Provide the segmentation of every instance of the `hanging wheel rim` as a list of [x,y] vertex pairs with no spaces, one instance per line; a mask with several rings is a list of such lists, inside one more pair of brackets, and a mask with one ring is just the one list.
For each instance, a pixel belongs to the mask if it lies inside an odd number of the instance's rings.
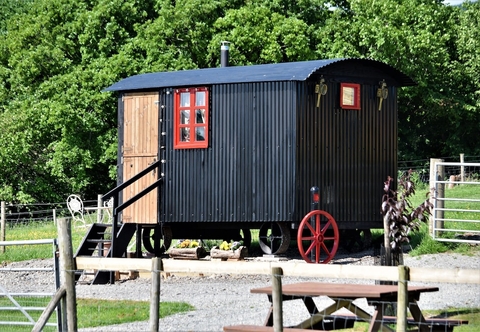
[[259,245],[262,251],[266,254],[281,254],[285,253],[288,249],[291,241],[290,231],[286,223],[278,222],[272,222],[268,223],[263,223],[260,228],[259,233]]
[[[338,249],[339,241],[339,232],[337,224],[334,218],[328,213],[322,210],[314,210],[307,214],[300,223],[297,235],[297,243],[300,254],[307,263],[319,263],[326,264],[334,257]],[[326,221],[322,221],[322,219],[326,219]],[[307,244],[305,249],[304,244]],[[314,257],[308,257],[313,255]]]
[[[142,240],[143,246],[145,250],[152,254],[155,254],[155,247],[154,243],[155,239],[155,232],[160,226],[158,227],[144,227],[142,231]],[[160,255],[166,252],[171,245],[172,241],[172,233],[171,228],[167,226],[162,226],[162,232],[160,242]]]

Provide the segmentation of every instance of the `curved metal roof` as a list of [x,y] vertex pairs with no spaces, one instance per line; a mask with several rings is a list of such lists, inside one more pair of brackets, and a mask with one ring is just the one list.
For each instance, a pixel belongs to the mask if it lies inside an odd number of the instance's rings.
[[150,73],[135,75],[124,79],[108,87],[103,91],[127,91],[153,89],[157,88],[219,84],[234,83],[245,83],[275,81],[303,81],[307,79],[315,72],[320,69],[331,65],[335,63],[346,62],[363,64],[368,63],[395,77],[401,86],[411,86],[416,84],[412,79],[398,70],[391,66],[379,61],[367,59],[328,59],[324,60],[320,60],[267,64],[244,66],[236,66],[211,68]]

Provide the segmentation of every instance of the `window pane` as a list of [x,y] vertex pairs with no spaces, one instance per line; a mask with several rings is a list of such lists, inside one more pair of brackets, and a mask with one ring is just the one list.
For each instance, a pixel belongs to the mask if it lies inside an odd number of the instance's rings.
[[197,127],[196,130],[196,141],[205,141],[205,127]]
[[190,105],[190,93],[188,92],[182,92],[180,95],[180,107],[189,107]]
[[189,124],[190,122],[190,111],[188,110],[183,110],[185,111],[181,111],[181,118],[180,123],[183,124]]
[[197,91],[196,94],[195,105],[198,106],[205,106],[205,91]]
[[189,142],[190,140],[190,128],[180,128],[180,141],[183,142]]
[[343,87],[343,99],[342,101],[343,105],[354,106],[355,104],[355,89],[352,87]]
[[203,109],[197,109],[195,112],[196,116],[195,117],[195,123],[200,124],[204,124],[205,122],[205,110]]

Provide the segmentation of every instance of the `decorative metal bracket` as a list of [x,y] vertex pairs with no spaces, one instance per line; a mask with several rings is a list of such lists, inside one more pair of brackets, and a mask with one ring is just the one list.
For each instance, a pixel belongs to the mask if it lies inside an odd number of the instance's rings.
[[379,103],[378,111],[381,111],[383,100],[387,99],[388,95],[388,89],[385,80],[381,80],[383,81],[379,82],[380,86],[381,87],[377,89],[377,97],[380,98]]
[[316,107],[320,107],[320,102],[321,96],[326,94],[328,89],[327,85],[325,83],[325,79],[322,77],[321,76],[320,83],[315,85],[315,93],[317,93],[318,94]]

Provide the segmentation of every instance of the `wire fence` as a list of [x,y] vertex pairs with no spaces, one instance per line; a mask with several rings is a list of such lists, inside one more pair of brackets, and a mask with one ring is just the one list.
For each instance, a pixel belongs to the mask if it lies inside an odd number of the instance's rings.
[[[71,215],[70,214],[65,201],[60,203],[43,203],[21,204],[5,204],[5,214],[6,224],[11,227],[22,225],[26,225],[35,222],[39,222],[54,221],[59,218]],[[97,200],[88,200],[83,202],[87,206],[97,206]]]
[[[428,183],[430,179],[430,159],[420,159],[422,160],[399,161],[398,166],[398,177],[406,174],[409,170],[413,170],[416,176],[418,176],[419,182]],[[480,163],[480,156],[470,156],[460,155],[456,157],[445,157],[437,158],[442,160],[445,162],[455,162],[476,163]],[[476,166],[472,166],[463,168],[463,172],[470,180],[480,180],[480,167]],[[459,179],[462,172],[461,166],[446,166],[444,170],[445,172],[445,178],[442,180],[448,180],[451,176],[455,176]]]
[[[32,222],[55,221],[57,217],[64,217],[69,215],[69,213],[66,202],[51,203],[15,204],[5,204],[6,210],[5,212],[6,222],[9,226],[21,225],[27,224]],[[410,170],[414,171],[414,176],[418,177],[418,181],[425,183],[429,183],[430,171],[430,159],[419,159],[421,160],[398,161],[398,178],[405,174]],[[445,180],[449,180],[452,175],[456,177],[456,181],[460,181],[460,174],[465,174],[466,178],[471,181],[480,181],[480,167],[476,166],[466,167],[462,170],[460,166],[446,166],[444,170],[445,172]],[[438,158],[446,162],[456,162],[461,161],[471,163],[480,163],[480,156],[474,156],[458,155],[460,156]],[[97,206],[97,200],[84,200],[85,206]]]

